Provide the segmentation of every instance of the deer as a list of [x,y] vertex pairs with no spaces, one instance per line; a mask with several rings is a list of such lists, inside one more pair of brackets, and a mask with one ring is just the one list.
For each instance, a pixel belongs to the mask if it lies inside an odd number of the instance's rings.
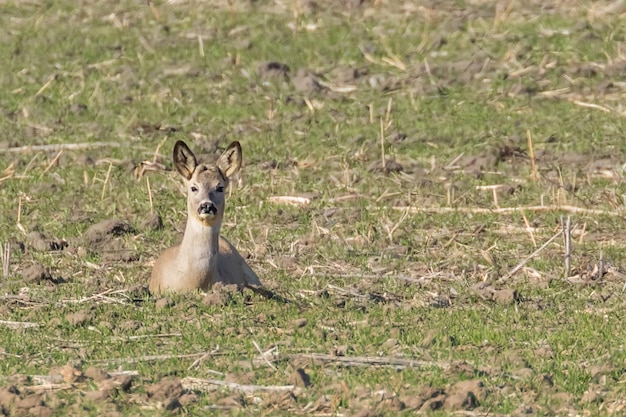
[[176,171],[183,177],[187,195],[187,220],[182,242],[178,245],[165,250],[154,263],[149,284],[149,290],[152,294],[175,293],[185,293],[199,290],[206,291],[214,284],[235,285],[241,289],[247,287],[253,289],[261,287],[259,278],[232,244],[219,234],[225,210],[225,191],[232,176],[240,170],[242,163],[242,152],[240,142],[233,141],[220,156],[215,164],[200,164],[192,151],[183,141],[177,141],[173,149],[173,160]]

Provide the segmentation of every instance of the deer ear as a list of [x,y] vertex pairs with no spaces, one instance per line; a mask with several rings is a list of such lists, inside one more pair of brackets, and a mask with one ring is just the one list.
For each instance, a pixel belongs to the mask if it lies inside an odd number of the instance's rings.
[[222,154],[219,158],[217,162],[218,167],[227,178],[229,178],[234,174],[240,170],[242,163],[242,152],[240,144],[238,141],[233,141],[228,147]]
[[179,174],[183,176],[186,180],[190,180],[195,170],[197,165],[197,161],[195,155],[183,141],[177,141],[174,147],[173,154],[173,158],[175,167]]

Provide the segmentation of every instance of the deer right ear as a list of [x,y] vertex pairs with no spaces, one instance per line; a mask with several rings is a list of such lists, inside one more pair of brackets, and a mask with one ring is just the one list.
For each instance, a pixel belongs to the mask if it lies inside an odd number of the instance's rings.
[[182,141],[177,141],[174,147],[173,154],[173,158],[176,169],[186,180],[190,180],[195,170],[197,165],[197,161],[195,156],[186,144]]

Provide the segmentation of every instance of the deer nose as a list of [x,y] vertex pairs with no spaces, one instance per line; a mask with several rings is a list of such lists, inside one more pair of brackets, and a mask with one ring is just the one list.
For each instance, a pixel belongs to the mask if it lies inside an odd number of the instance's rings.
[[213,216],[217,214],[217,207],[211,202],[205,202],[199,205],[198,211],[199,215],[203,216],[204,215],[211,215]]

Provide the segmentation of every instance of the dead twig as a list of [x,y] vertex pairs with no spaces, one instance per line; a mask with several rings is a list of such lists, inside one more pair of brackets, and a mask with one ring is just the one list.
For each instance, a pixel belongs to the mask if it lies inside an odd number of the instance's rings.
[[5,242],[4,247],[1,242],[0,245],[0,260],[2,265],[2,269],[3,277],[8,277],[10,269],[10,244],[9,242]]
[[397,369],[414,368],[430,368],[434,367],[444,369],[450,366],[446,363],[431,361],[426,361],[393,357],[358,357],[336,356],[326,354],[314,353],[309,354],[293,354],[283,355],[288,359],[309,359],[318,361],[334,363],[338,365],[347,367],[354,366],[375,366],[392,367]]
[[565,255],[565,278],[569,277],[570,272],[571,268],[571,216],[568,216],[565,223],[562,215],[560,218],[561,219],[562,231],[564,237]]
[[311,203],[311,198],[307,197],[295,196],[271,196],[268,198],[268,202],[279,204],[286,204],[295,206],[299,206],[306,205]]
[[259,352],[260,356],[269,367],[276,371],[277,371],[277,368],[267,359],[266,354],[270,352],[274,349],[270,349],[270,350],[266,352],[263,352],[263,351],[258,343],[254,340],[253,339],[253,344],[257,350]]
[[19,329],[32,328],[36,328],[41,326],[37,323],[31,322],[20,322],[12,321],[0,320],[0,326],[9,327],[7,328],[14,330]]
[[[544,212],[563,211],[575,214],[618,216],[622,215],[622,212],[594,209],[590,209],[568,205],[552,205],[542,206],[528,206],[497,208],[463,207],[419,207],[413,206],[405,207],[398,206],[390,208],[397,210],[409,210],[409,213],[414,214],[422,212],[427,213],[462,213],[485,214],[508,214],[526,211]],[[372,210],[377,209],[381,209],[381,207],[371,207]]]
[[537,171],[535,158],[534,153],[532,138],[530,131],[531,130],[527,130],[526,133],[528,145],[531,174],[531,178],[533,182],[537,182],[539,178]]
[[206,357],[208,353],[210,357],[210,355],[217,355],[222,354],[218,352],[214,353],[210,352],[200,352],[201,353],[185,354],[179,354],[149,355],[137,357],[125,358],[114,358],[98,360],[94,361],[94,363],[109,365],[109,364],[124,363],[130,364],[134,363],[145,362],[153,362],[174,359],[185,359],[202,357]]
[[553,241],[560,236],[563,232],[563,230],[560,230],[541,246],[512,269],[504,276],[497,280],[498,283],[505,281],[519,271],[529,261],[545,248]]
[[79,150],[103,147],[120,147],[122,144],[115,142],[93,142],[89,143],[80,143],[60,144],[38,145],[33,145],[9,148],[1,151],[0,152],[13,153],[24,153],[42,151],[50,151],[73,150]]
[[204,360],[210,356],[212,356],[219,352],[219,344],[216,348],[211,351],[208,351],[199,358],[194,361],[188,368],[188,370],[190,370],[196,367]]
[[233,391],[238,391],[250,393],[262,391],[277,392],[293,392],[299,389],[294,385],[272,386],[250,385],[245,385],[232,382],[228,382],[220,380],[195,378],[193,377],[186,377],[181,380],[182,387],[188,390],[195,390],[205,392],[209,392],[216,391],[219,387],[223,387]]
[[128,305],[129,303],[125,301],[109,296],[110,295],[118,294],[127,292],[124,290],[114,290],[110,289],[101,293],[95,294],[91,296],[78,299],[68,299],[57,302],[57,305],[72,304],[81,304],[87,302],[94,301],[98,301],[111,304],[114,303],[125,305]]

